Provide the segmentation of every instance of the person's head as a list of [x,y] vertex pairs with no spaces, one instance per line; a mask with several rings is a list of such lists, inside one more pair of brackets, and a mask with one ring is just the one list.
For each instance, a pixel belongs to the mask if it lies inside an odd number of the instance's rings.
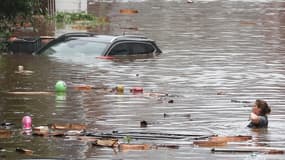
[[271,109],[268,105],[266,101],[259,99],[257,99],[253,108],[252,111],[254,113],[257,115],[263,116],[269,114],[271,111]]

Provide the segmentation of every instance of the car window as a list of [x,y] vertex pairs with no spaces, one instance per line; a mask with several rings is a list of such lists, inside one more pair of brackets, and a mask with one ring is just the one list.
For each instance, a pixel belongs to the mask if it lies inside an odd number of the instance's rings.
[[130,46],[132,46],[132,50],[133,50],[132,54],[146,54],[153,53],[155,49],[154,49],[152,45],[144,43],[135,43]]
[[116,45],[116,46],[112,48],[109,54],[110,56],[119,55],[129,55],[146,54],[153,53],[155,50],[153,46],[151,44],[143,43],[126,42],[124,43],[120,43]]
[[76,55],[80,54],[89,56],[93,55],[97,56],[101,56],[105,50],[107,46],[107,44],[106,43],[90,41],[83,40],[77,39],[70,39],[70,40],[57,43],[47,48],[40,53],[38,54],[51,55],[66,55],[68,54],[69,56],[74,54]]
[[128,43],[120,43],[116,45],[116,46],[112,48],[109,54],[109,56],[120,55],[128,55],[130,54],[130,50],[129,45]]

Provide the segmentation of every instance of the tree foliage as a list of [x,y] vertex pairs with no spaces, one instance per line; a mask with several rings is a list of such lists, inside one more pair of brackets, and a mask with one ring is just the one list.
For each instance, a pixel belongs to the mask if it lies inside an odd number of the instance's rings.
[[41,15],[45,14],[45,11],[41,5],[41,1],[45,1],[43,0],[1,0],[0,11],[0,50],[4,50],[5,48],[5,44],[3,39],[7,39],[7,38],[13,31],[16,25],[23,25],[23,23],[28,21],[29,22],[33,23],[32,20],[33,22],[32,16],[35,15]]
[[3,20],[8,20],[10,21],[14,19],[19,16],[27,17],[30,16],[37,14],[43,14],[43,10],[41,8],[41,0],[1,0],[0,11],[0,19]]

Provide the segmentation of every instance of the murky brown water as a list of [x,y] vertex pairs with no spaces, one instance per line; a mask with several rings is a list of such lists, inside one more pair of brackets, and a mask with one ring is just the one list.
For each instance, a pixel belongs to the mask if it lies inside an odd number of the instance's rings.
[[[171,1],[157,0],[153,1],[120,3],[103,3],[100,11],[109,15],[111,24],[97,32],[120,34],[124,32],[134,34],[143,34],[157,41],[164,53],[158,57],[151,59],[142,59],[131,61],[115,62],[95,59],[86,61],[79,59],[73,62],[68,62],[45,57],[35,57],[27,55],[1,56],[0,61],[0,122],[11,122],[15,124],[12,128],[14,135],[8,139],[0,139],[0,147],[7,150],[0,153],[1,159],[47,158],[76,159],[161,159],[275,159],[284,159],[284,155],[277,155],[242,153],[210,153],[211,147],[206,148],[194,146],[191,139],[168,140],[134,140],[133,143],[180,144],[180,149],[167,149],[163,148],[154,150],[122,152],[107,148],[93,147],[86,142],[61,138],[24,136],[19,133],[21,129],[21,118],[26,114],[31,114],[35,126],[51,123],[82,123],[88,125],[88,131],[109,132],[114,130],[123,131],[136,131],[207,135],[212,134],[233,136],[234,135],[253,135],[253,140],[248,142],[230,143],[225,148],[241,148],[245,146],[255,147],[259,146],[285,149],[284,127],[285,83],[285,45],[284,37],[285,31],[284,10],[285,2],[257,1],[196,1],[190,4],[183,1]],[[56,101],[57,96],[18,96],[6,94],[7,91],[52,91],[56,80],[63,80],[70,86],[74,84],[85,84],[104,85],[112,87],[122,83],[125,87],[125,95],[119,95],[98,91],[77,91],[69,88],[65,101]],[[266,99],[272,107],[272,113],[269,117],[270,123],[267,131],[253,131],[247,128],[248,118],[251,108],[242,103],[235,103],[230,100],[247,101],[253,102],[258,98]],[[129,88],[139,86],[144,88],[145,92],[156,91],[169,93],[177,96],[161,99],[139,95],[133,95],[129,93]],[[18,65],[23,65],[28,69],[36,72],[29,76],[18,75],[14,73]],[[120,15],[119,10],[123,8],[133,8],[140,12],[136,15]],[[14,152],[16,147],[28,148],[34,151],[34,155],[25,155]],[[140,123],[143,119],[151,124],[146,128],[140,128]],[[138,28],[137,31],[119,28]],[[171,98],[175,103],[167,103]]]

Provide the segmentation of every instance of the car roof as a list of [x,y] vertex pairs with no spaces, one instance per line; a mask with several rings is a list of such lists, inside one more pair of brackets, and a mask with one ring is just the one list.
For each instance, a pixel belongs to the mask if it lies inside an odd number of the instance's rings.
[[73,33],[67,33],[60,36],[68,39],[69,38],[73,38],[85,40],[95,41],[100,42],[111,43],[122,40],[129,41],[149,41],[153,42],[153,40],[141,35],[110,35],[96,34],[88,32],[75,32]]

